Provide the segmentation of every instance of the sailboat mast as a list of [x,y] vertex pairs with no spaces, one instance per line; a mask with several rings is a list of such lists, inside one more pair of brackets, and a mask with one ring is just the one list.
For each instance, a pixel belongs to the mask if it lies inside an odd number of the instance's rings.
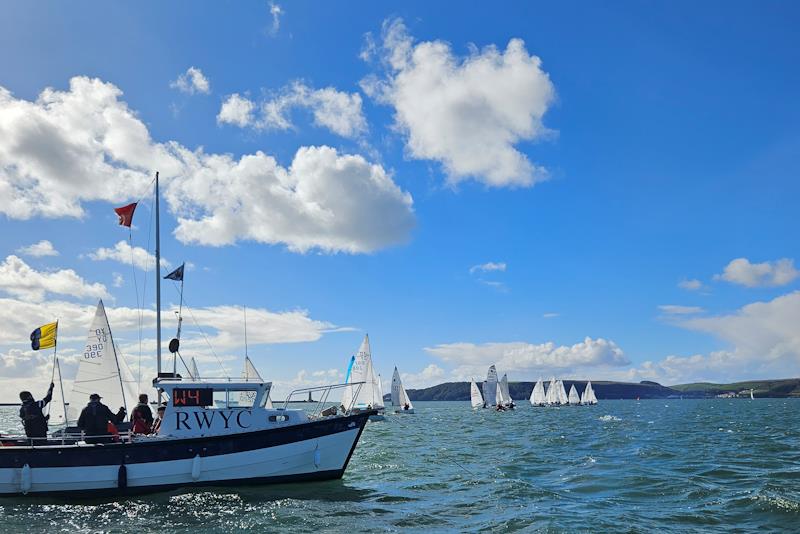
[[108,336],[114,356],[115,361],[117,369],[123,402],[123,405],[127,412],[127,400],[125,397],[125,388],[124,386],[121,368],[119,362],[119,357],[117,353],[116,348],[111,330],[110,324],[108,321],[104,306],[101,299],[100,304],[103,310],[103,315],[105,319],[105,323],[108,330]]
[[[155,233],[156,241],[155,248],[156,264],[155,268],[156,274],[156,321],[157,361],[157,376],[161,375],[161,287],[160,264],[160,231],[159,188],[159,173],[157,170],[155,180]],[[161,396],[159,391],[159,403]]]

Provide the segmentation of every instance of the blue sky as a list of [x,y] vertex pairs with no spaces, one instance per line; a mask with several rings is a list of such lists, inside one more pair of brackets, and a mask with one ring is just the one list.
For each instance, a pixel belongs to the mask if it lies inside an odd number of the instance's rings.
[[[376,365],[387,380],[397,364],[411,387],[482,375],[493,362],[513,380],[549,375],[658,381],[725,380],[796,375],[800,372],[798,253],[800,139],[798,7],[788,2],[618,2],[613,4],[508,2],[501,6],[398,3],[223,2],[119,5],[46,3],[5,5],[0,23],[0,178],[0,293],[7,327],[0,338],[5,383],[34,385],[49,363],[25,348],[28,331],[56,314],[62,323],[64,356],[75,359],[96,297],[103,296],[127,358],[138,362],[138,334],[131,318],[137,302],[128,250],[114,259],[98,260],[127,237],[111,209],[144,196],[154,170],[165,176],[161,249],[173,267],[187,260],[186,297],[227,369],[238,369],[244,351],[235,306],[249,307],[250,354],[264,375],[284,387],[338,379],[365,332],[370,333]],[[219,365],[191,323],[185,333],[205,372],[219,373]],[[147,248],[150,213],[145,201],[136,214],[132,245]],[[59,255],[22,251],[42,239],[50,242]],[[149,271],[146,303],[152,305],[153,271]],[[165,285],[165,303],[176,303],[175,290]],[[175,327],[165,318],[165,339]],[[146,273],[136,272],[139,292]]]

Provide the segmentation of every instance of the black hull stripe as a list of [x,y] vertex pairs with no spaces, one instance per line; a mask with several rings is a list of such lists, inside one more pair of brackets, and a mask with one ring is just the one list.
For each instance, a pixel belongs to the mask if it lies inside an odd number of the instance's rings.
[[91,446],[71,446],[40,448],[16,447],[0,447],[0,468],[20,468],[27,464],[32,468],[53,467],[74,467],[134,464],[190,459],[199,454],[203,457],[231,454],[273,447],[317,438],[356,429],[359,438],[371,411],[345,417],[321,420],[279,428],[220,436],[159,441],[142,441],[131,443],[114,443]]
[[0,494],[0,498],[23,498],[28,499],[35,498],[58,497],[62,499],[76,500],[111,497],[143,495],[185,488],[223,487],[232,488],[245,486],[323,481],[343,478],[344,469],[339,470],[330,470],[296,474],[215,481],[192,482],[173,484],[119,488],[112,488],[86,489],[67,491],[38,492],[6,494]]

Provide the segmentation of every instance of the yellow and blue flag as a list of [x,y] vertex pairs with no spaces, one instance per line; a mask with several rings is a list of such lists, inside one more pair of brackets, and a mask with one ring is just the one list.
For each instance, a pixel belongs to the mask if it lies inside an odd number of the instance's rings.
[[42,326],[34,330],[30,336],[32,350],[37,350],[51,348],[55,347],[56,345],[57,330],[58,322],[54,322]]

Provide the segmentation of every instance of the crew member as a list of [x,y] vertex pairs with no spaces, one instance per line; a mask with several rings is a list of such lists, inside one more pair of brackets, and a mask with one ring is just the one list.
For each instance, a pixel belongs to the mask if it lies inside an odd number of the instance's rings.
[[108,407],[100,402],[101,398],[99,394],[94,393],[90,395],[90,401],[82,411],[78,421],[77,426],[86,434],[86,443],[102,443],[112,441],[109,430],[109,423],[115,424],[124,421],[126,411],[124,407],[121,407],[116,415],[112,413]]
[[165,410],[165,405],[159,405],[157,409],[157,416],[152,427],[151,434],[158,434],[162,423]]
[[139,402],[133,410],[132,409],[130,420],[132,424],[132,429],[134,433],[141,434],[150,434],[154,420],[151,409],[148,404],[148,398],[147,394],[139,394]]
[[19,395],[22,402],[19,415],[22,421],[27,438],[46,438],[48,427],[47,420],[49,416],[45,417],[43,413],[43,409],[51,400],[54,387],[54,383],[51,383],[45,398],[39,401],[35,401],[31,393],[27,391],[22,391]]

